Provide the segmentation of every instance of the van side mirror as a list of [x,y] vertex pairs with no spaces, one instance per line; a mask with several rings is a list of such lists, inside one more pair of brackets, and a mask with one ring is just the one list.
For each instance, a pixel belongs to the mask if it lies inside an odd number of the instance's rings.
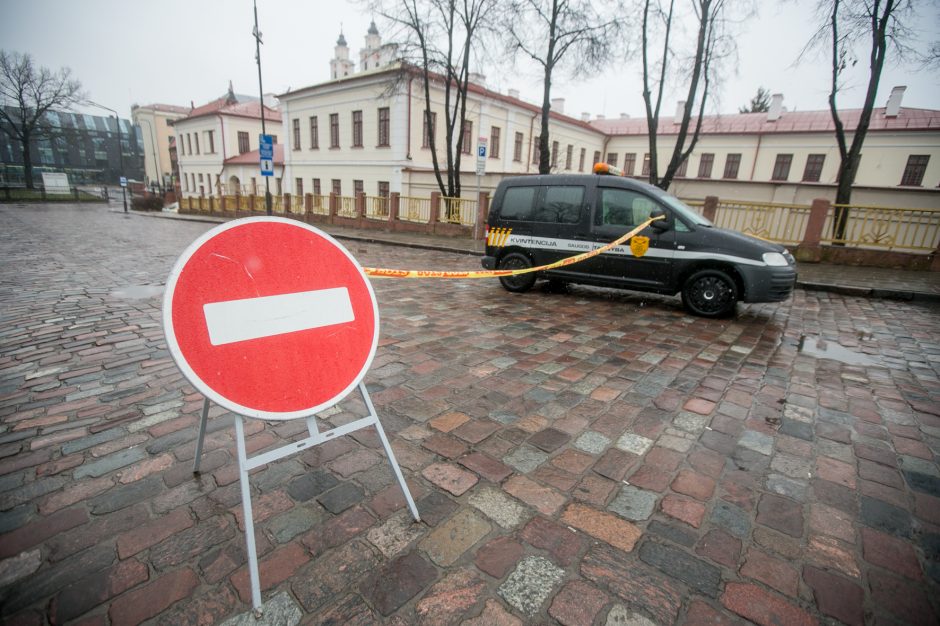
[[660,217],[664,219],[657,219],[650,224],[650,227],[660,232],[670,230],[670,225],[668,217],[664,211],[660,209],[656,209],[651,212],[650,217],[655,218]]

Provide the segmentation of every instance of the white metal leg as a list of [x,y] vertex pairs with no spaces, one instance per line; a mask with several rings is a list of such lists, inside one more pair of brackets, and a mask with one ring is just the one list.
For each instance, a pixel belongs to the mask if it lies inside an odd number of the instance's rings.
[[255,541],[249,478],[249,467],[245,444],[243,418],[237,415],[235,420],[237,440],[237,449],[244,521],[248,556],[252,603],[255,613],[260,615],[262,608],[257,556]]
[[201,459],[207,422],[207,418],[209,409],[209,399],[205,398],[200,424],[194,460],[193,473],[198,474],[200,470]]

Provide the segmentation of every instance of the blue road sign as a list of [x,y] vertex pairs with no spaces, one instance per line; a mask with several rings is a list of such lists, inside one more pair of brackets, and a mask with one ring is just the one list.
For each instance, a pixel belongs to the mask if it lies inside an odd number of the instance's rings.
[[259,134],[259,150],[261,159],[273,159],[273,146],[274,144],[272,135]]

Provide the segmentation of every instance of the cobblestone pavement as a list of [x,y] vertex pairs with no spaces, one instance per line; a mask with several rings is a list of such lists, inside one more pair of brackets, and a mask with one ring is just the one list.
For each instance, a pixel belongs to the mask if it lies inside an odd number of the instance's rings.
[[[859,298],[801,289],[786,304],[741,306],[735,320],[689,318],[674,299],[583,288],[512,295],[490,281],[374,280],[382,317],[380,348],[366,382],[421,511],[422,523],[412,523],[375,433],[359,432],[270,465],[251,475],[261,575],[269,620],[315,624],[671,624],[936,623],[940,610],[940,309],[936,305]],[[99,206],[0,206],[0,620],[8,624],[207,624],[241,616],[251,607],[231,414],[213,408],[201,477],[190,473],[201,397],[186,383],[167,353],[160,323],[160,288],[179,252],[212,225],[123,215]],[[474,257],[351,241],[348,248],[365,265],[452,269],[477,266]],[[303,422],[248,422],[248,447],[253,453],[303,435]],[[364,408],[352,399],[321,417],[334,426],[353,420]]]

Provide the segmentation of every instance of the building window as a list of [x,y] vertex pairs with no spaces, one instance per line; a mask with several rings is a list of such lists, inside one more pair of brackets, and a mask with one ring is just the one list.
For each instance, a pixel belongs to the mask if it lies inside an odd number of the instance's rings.
[[471,154],[473,149],[472,144],[472,135],[473,123],[469,120],[464,120],[462,138],[462,143],[461,152],[465,154]]
[[585,148],[581,148],[580,152],[579,165],[578,171],[583,172],[585,164],[586,150]]
[[352,111],[352,147],[363,147],[362,130],[362,110]]
[[321,182],[319,178],[313,178],[313,193],[316,197],[321,195]]
[[338,196],[341,195],[341,179],[331,179],[331,185],[332,193]]
[[711,178],[715,155],[712,153],[702,153],[699,164],[698,175],[699,178]]
[[500,154],[500,140],[501,130],[499,127],[493,126],[491,128],[489,158],[499,158]]
[[593,160],[592,167],[598,163],[599,162],[600,162],[601,155],[600,151],[595,151],[593,155]]
[[606,162],[610,165],[615,167],[617,166],[618,158],[618,154],[616,153],[608,153]]
[[636,153],[627,153],[624,155],[623,170],[625,175],[630,176],[634,174],[635,169]]
[[192,147],[191,133],[187,133],[186,138],[187,138],[187,142],[188,154],[191,155],[193,154]]
[[189,188],[188,177],[184,174],[182,178],[182,183],[183,191],[189,191]]
[[524,135],[520,131],[515,133],[514,145],[513,162],[521,162],[523,142],[524,142]]
[[540,164],[540,137],[533,137],[533,149],[532,164]]
[[390,120],[390,111],[388,107],[382,107],[378,109],[378,147],[388,147],[390,144],[389,130]]
[[424,117],[423,131],[422,148],[430,148],[434,142],[434,138],[436,135],[436,112],[428,112],[426,109]]
[[728,179],[737,179],[739,171],[741,159],[741,153],[732,153],[727,155],[724,171],[723,178]]
[[298,176],[295,180],[295,185],[296,189],[295,192],[298,197],[302,198],[304,194],[303,189],[303,179]]
[[804,170],[803,179],[804,182],[819,182],[821,177],[822,170],[825,159],[825,154],[810,154],[807,158],[806,165]]
[[239,154],[243,154],[250,151],[249,140],[249,133],[244,131],[239,131],[237,135],[238,140],[238,144]]
[[330,149],[340,148],[339,139],[339,114],[330,114]]
[[277,143],[278,145],[278,136],[276,135],[271,135],[272,140],[272,144],[276,145]]
[[649,176],[650,172],[650,153],[645,153],[644,155],[643,162],[641,170],[641,176]]
[[256,177],[252,177],[251,180],[251,185],[252,195],[256,195],[257,191],[257,181]]
[[198,133],[194,133],[196,150],[196,154],[198,155],[200,154],[200,150],[199,137]]
[[386,198],[389,196],[389,181],[378,181],[378,196]]
[[680,164],[676,171],[675,177],[683,177],[683,178],[687,176],[688,158],[685,158]]
[[215,154],[214,137],[214,131],[210,130],[207,133],[207,140],[209,153]]
[[364,185],[363,180],[354,180],[354,195],[358,196],[359,194],[364,193]]
[[319,149],[318,130],[318,120],[317,116],[310,116],[310,149]]
[[277,177],[275,181],[276,183],[276,195],[281,196],[283,195],[282,183],[282,179],[281,177]]
[[900,184],[903,186],[922,186],[923,180],[929,160],[929,155],[910,155],[907,162]]
[[793,155],[791,154],[778,154],[776,160],[772,174],[771,180],[786,181],[788,178]]
[[292,128],[293,144],[292,148],[295,152],[301,149],[300,128],[300,121],[297,117],[292,120]]
[[559,141],[552,142],[551,163],[551,168],[556,168],[558,164]]
[[566,165],[565,169],[570,171],[572,166],[573,152],[573,145],[568,144],[566,152]]

